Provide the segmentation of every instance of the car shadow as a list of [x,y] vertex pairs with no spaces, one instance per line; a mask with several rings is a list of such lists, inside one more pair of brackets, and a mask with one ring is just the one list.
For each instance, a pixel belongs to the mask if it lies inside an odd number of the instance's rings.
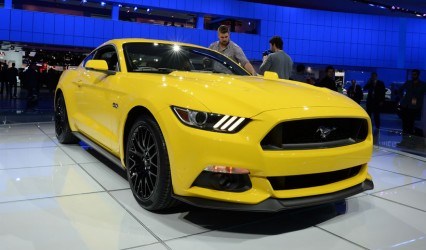
[[[155,212],[155,214],[164,215],[176,214],[182,222],[192,224],[209,230],[213,230],[225,232],[262,235],[276,235],[305,229],[319,224],[346,213],[347,209],[347,205],[346,200],[314,206],[273,212],[258,212],[236,211],[219,210],[196,207],[188,204],[182,203],[175,207],[165,210]],[[86,150],[109,168],[127,180],[126,171],[113,163],[93,149],[87,146]],[[84,143],[79,145],[85,147]]]
[[345,200],[337,202],[309,207],[281,211],[273,213],[246,212],[214,210],[190,207],[181,219],[204,228],[217,231],[237,233],[263,235],[276,235],[305,229],[324,222],[346,213],[347,204]]

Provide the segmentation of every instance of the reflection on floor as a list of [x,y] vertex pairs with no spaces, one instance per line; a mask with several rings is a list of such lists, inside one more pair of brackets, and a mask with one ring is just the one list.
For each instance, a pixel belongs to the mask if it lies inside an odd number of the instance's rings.
[[0,94],[0,124],[12,124],[19,123],[36,122],[40,122],[53,121],[53,99],[54,93],[44,88],[42,88],[38,94],[37,99],[31,99],[27,97],[27,91],[20,88],[18,88],[17,98],[10,98],[6,93]]
[[382,129],[374,134],[374,144],[381,147],[386,148],[402,151],[421,156],[426,157],[426,138],[418,136],[410,135],[406,135],[404,136],[400,130]]
[[[56,141],[53,122],[46,123],[6,124],[0,126],[0,249],[62,249],[137,249],[141,250],[166,249],[313,249],[335,250],[368,249],[426,249],[426,158],[382,147],[376,147],[370,165],[370,171],[375,183],[375,189],[336,203],[276,213],[257,213],[217,211],[186,206],[164,213],[151,213],[141,208],[134,199],[122,171],[100,157],[89,149],[76,145],[61,145]],[[377,137],[394,144],[393,135],[382,131]]]

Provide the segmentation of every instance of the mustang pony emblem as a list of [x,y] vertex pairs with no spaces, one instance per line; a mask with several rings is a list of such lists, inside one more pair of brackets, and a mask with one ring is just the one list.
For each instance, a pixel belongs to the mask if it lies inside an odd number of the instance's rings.
[[336,130],[336,128],[334,127],[331,128],[323,126],[320,126],[316,131],[316,135],[319,131],[320,135],[320,136],[322,139],[326,139],[329,136],[331,132]]

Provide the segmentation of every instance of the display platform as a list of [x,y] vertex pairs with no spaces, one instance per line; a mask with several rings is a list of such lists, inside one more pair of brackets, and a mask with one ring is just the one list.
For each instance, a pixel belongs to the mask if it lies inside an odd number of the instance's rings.
[[375,147],[369,170],[375,182],[375,189],[336,203],[274,213],[258,213],[219,211],[183,206],[177,209],[161,213],[152,213],[143,209],[137,204],[121,171],[86,147],[75,145],[61,145],[56,141],[53,122],[9,124],[0,125],[0,216],[2,220],[0,243],[3,249],[133,249],[141,250],[164,249],[317,249],[426,249],[426,217],[426,159],[420,156],[382,147]]

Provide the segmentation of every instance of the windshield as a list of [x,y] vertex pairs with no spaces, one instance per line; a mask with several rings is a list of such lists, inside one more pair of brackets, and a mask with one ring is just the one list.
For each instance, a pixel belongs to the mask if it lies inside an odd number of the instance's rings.
[[229,74],[238,75],[249,75],[247,72],[234,62],[225,56],[219,53],[205,49],[171,44],[151,43],[126,43],[123,46],[128,72],[139,72],[162,73],[167,74],[174,71],[185,71]]

